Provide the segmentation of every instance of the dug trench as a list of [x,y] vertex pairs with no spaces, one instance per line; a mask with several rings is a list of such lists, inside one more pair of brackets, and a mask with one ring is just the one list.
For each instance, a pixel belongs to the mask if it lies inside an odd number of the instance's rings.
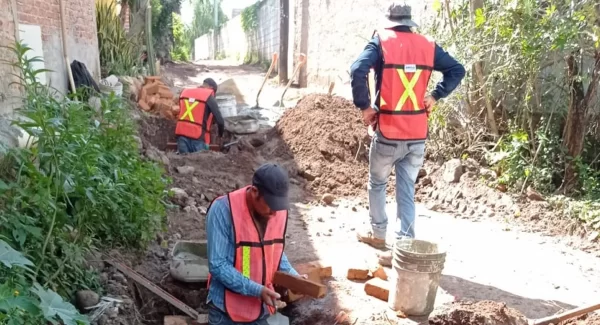
[[[290,212],[286,237],[286,253],[292,264],[298,265],[320,259],[315,237],[331,237],[337,230],[328,224],[324,230],[309,234],[311,219],[306,217],[305,210],[352,198],[355,205],[364,207],[368,172],[368,148],[370,139],[352,103],[340,97],[321,95],[308,95],[301,100],[295,108],[288,109],[275,127],[244,137],[227,152],[205,152],[182,156],[168,150],[167,143],[173,141],[174,122],[151,116],[142,116],[140,134],[144,156],[162,165],[172,180],[172,195],[164,233],[159,234],[148,250],[142,253],[115,251],[110,252],[111,257],[128,265],[148,279],[199,312],[206,312],[206,284],[180,283],[169,276],[169,253],[177,240],[206,240],[205,220],[207,209],[213,199],[250,183],[254,169],[265,162],[277,162],[289,172],[291,187],[291,200],[296,203]],[[504,218],[519,209],[527,217],[524,201],[487,187],[478,186],[476,180],[482,177],[494,177],[487,169],[472,161],[450,161],[443,164],[428,163],[420,173],[417,188],[417,199],[436,209],[458,214],[465,218]],[[108,295],[118,297],[125,301],[118,314],[104,317],[99,325],[118,324],[163,324],[164,315],[177,315],[182,313],[159,297],[109,267],[102,267],[101,279]],[[337,292],[349,288],[335,280],[325,280],[330,293],[321,300],[302,299],[281,312],[290,317],[291,325],[333,324],[339,311],[353,312],[348,305],[342,307]],[[431,320],[430,324],[441,325],[483,324],[480,319],[495,319],[497,315],[507,312],[500,303],[469,305],[464,312],[464,305],[454,305]],[[384,315],[373,315],[366,311],[370,315],[357,324],[397,324]],[[354,311],[371,308],[367,299],[359,298],[354,306]],[[390,179],[387,192],[393,193],[394,180]],[[598,324],[581,320],[577,325]],[[495,323],[499,325],[517,324],[508,322]],[[534,211],[547,211],[539,207]]]

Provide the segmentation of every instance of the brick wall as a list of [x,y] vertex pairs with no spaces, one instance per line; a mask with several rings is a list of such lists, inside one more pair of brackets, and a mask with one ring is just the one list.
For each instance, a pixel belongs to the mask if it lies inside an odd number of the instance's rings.
[[12,46],[15,41],[15,35],[17,31],[13,14],[16,15],[16,3],[12,0],[0,0],[0,7],[3,8],[0,12],[0,115],[8,114],[12,112],[14,108],[18,106],[19,100],[19,88],[11,84],[16,79],[11,75],[16,72],[12,67],[3,62],[13,62],[16,57],[10,49],[5,48],[5,46]]
[[[62,46],[59,0],[16,0],[18,8],[18,19],[20,24],[37,25],[41,27],[45,67],[53,71],[47,77],[52,86],[63,92],[67,89],[67,78]],[[71,62],[76,60],[84,63],[92,75],[99,78],[99,61],[95,6],[95,0],[65,0],[65,9],[67,36],[67,45]]]

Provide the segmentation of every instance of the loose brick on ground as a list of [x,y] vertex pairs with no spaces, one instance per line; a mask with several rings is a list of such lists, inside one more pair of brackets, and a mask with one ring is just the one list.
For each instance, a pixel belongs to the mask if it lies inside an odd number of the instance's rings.
[[370,278],[370,270],[367,268],[349,268],[347,274],[347,279],[352,280],[365,280]]
[[142,110],[148,112],[146,111],[150,111],[151,108],[150,107],[143,99],[140,99],[138,102],[138,104]]
[[381,280],[387,281],[388,279],[388,277],[386,273],[384,268],[380,265],[379,265],[371,271],[373,277],[376,278],[383,279]]
[[367,295],[369,295],[384,301],[388,301],[389,293],[389,283],[379,278],[373,278],[365,283],[364,289]]

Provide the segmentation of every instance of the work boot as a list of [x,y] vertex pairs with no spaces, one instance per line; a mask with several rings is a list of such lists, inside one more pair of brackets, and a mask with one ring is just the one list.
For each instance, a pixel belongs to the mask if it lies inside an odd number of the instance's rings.
[[368,230],[370,231],[358,231],[357,233],[357,237],[358,241],[362,242],[371,246],[375,248],[381,249],[385,249],[386,247],[385,239],[380,239],[375,237],[372,231]]
[[386,267],[391,267],[392,265],[392,252],[393,251],[389,250],[388,251],[380,253],[377,254],[379,264]]

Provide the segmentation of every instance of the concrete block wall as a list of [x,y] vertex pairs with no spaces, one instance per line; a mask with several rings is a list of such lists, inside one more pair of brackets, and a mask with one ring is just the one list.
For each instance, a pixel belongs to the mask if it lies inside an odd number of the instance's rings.
[[[36,25],[41,27],[45,68],[54,70],[46,76],[46,80],[54,87],[62,92],[66,92],[68,81],[62,45],[59,0],[16,0],[18,11],[18,20],[20,24]],[[76,60],[84,63],[91,74],[97,78],[100,77],[99,56],[96,21],[95,0],[64,0],[66,5],[65,12],[67,35],[67,44],[70,61]]]
[[[294,53],[307,53],[307,62],[306,67],[302,69],[298,80],[301,86],[312,85],[327,85],[333,80],[337,83],[350,81],[348,73],[350,66],[367,44],[375,29],[383,24],[385,10],[390,4],[391,0],[359,0],[345,1],[323,0],[296,0],[294,13],[295,35]],[[412,6],[414,20],[418,23],[423,22],[434,14],[430,9],[433,0],[419,0],[406,1]]]
[[257,38],[258,42],[257,47],[259,58],[264,61],[270,61],[274,52],[279,52],[280,36],[280,0],[263,0],[259,5],[258,13],[259,25],[257,32],[258,33]]

